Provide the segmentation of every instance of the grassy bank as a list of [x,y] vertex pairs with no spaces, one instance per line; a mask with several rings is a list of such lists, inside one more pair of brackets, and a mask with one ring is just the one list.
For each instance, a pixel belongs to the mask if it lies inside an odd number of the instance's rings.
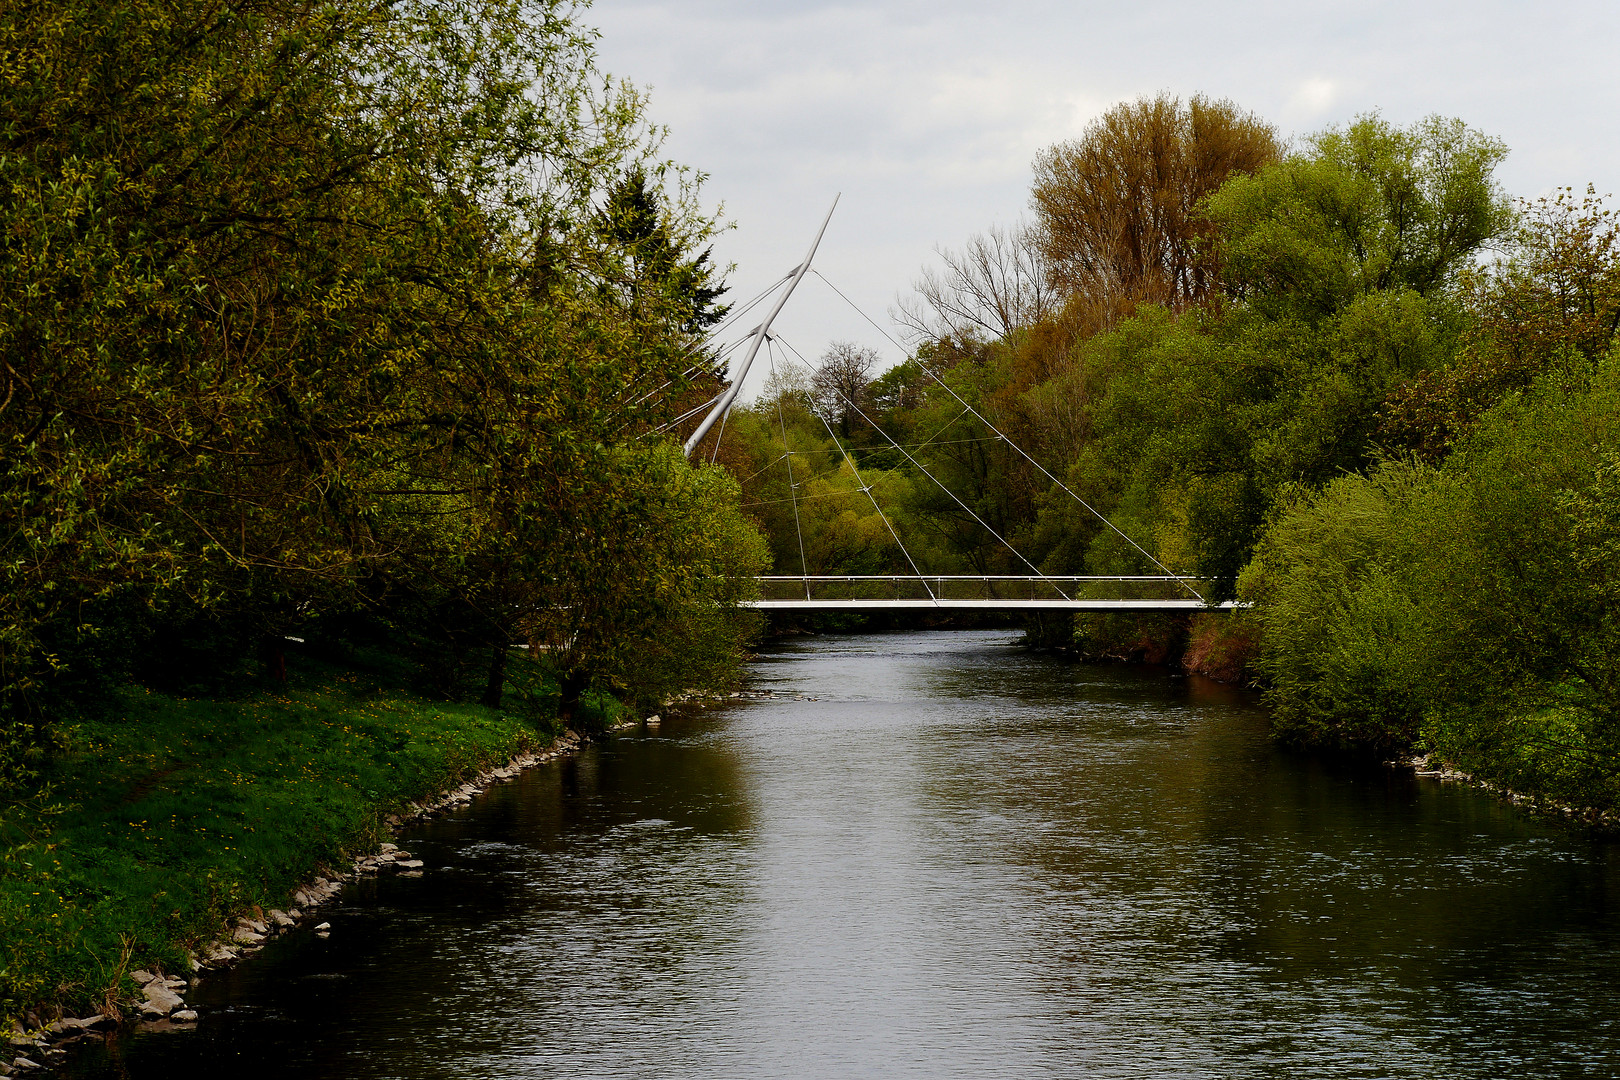
[[[71,749],[52,763],[42,795],[0,811],[0,1023],[34,1008],[83,1015],[133,991],[126,972],[142,966],[184,971],[185,949],[220,934],[227,918],[252,905],[283,906],[290,886],[344,853],[372,847],[387,835],[386,818],[405,805],[456,784],[464,777],[553,738],[549,726],[486,707],[429,700],[406,692],[383,671],[309,665],[281,685],[229,699],[177,697],[133,687],[116,692],[96,718],[83,720],[68,735]],[[597,715],[617,705],[610,700],[586,704]]]

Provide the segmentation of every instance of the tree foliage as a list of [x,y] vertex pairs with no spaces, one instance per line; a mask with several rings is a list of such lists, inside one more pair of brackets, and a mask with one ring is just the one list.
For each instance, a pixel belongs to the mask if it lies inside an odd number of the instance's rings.
[[1039,240],[1049,276],[1061,292],[1097,312],[1095,325],[1108,326],[1139,304],[1159,304],[1179,312],[1212,296],[1217,278],[1214,264],[1201,256],[1200,241],[1208,238],[1208,227],[1199,205],[1230,177],[1250,173],[1276,160],[1282,152],[1273,127],[1229,101],[1194,95],[1187,103],[1163,93],[1116,106],[1090,124],[1079,139],[1053,145],[1036,157],[1031,201],[1039,223]]
[[[7,716],[28,733],[7,745],[40,748],[60,689],[116,660],[103,642],[206,611],[270,642],[317,617],[363,606],[386,613],[401,596],[464,609],[492,644],[523,638],[512,597],[587,568],[570,562],[580,539],[560,517],[626,493],[602,489],[602,465],[667,414],[666,400],[644,390],[687,385],[705,369],[693,335],[715,317],[719,286],[700,248],[710,230],[682,173],[662,163],[638,92],[595,71],[591,34],[561,0],[309,4],[301,0],[117,1],[13,6],[0,19],[4,109],[0,259],[0,517],[6,538],[0,592],[0,674]],[[666,583],[628,568],[613,578],[628,595]],[[616,528],[646,532],[629,514]]]

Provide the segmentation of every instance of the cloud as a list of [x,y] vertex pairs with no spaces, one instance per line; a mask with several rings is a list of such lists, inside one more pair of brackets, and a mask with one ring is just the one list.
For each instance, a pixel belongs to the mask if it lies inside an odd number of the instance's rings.
[[1290,119],[1310,121],[1327,116],[1338,97],[1338,85],[1333,81],[1319,76],[1301,82],[1284,107],[1284,115]]

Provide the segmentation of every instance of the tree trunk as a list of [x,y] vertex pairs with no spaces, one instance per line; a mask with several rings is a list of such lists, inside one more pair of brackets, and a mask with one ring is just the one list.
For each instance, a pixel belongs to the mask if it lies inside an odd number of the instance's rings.
[[284,643],[279,639],[272,638],[266,642],[266,662],[268,674],[272,681],[278,683],[285,683],[287,679],[287,674]]
[[588,683],[588,675],[579,670],[570,670],[560,677],[561,700],[559,710],[559,719],[566,728],[572,724],[579,707],[582,694]]
[[493,644],[487,681],[481,704],[491,708],[500,708],[503,695],[508,659],[509,647],[505,639],[500,639]]

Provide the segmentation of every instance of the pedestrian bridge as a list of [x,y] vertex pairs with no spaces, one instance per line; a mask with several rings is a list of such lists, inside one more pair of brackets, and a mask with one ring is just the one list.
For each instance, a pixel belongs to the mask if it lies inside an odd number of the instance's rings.
[[1237,602],[1210,603],[1197,596],[1187,578],[1168,575],[1107,576],[879,575],[783,575],[760,577],[761,598],[743,605],[766,612],[791,613],[902,611],[963,611],[996,612],[1047,611],[1105,613],[1185,612],[1240,609],[1248,605]]

